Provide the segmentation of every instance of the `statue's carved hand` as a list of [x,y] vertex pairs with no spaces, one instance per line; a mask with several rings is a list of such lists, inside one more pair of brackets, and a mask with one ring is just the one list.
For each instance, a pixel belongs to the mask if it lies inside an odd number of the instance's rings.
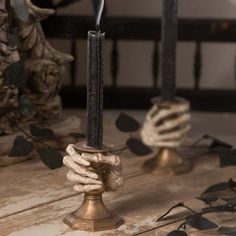
[[[122,186],[124,181],[120,159],[118,156],[112,155],[104,155],[100,153],[90,154],[92,153],[85,153],[79,154],[76,150],[73,144],[69,144],[66,150],[69,155],[65,156],[63,161],[65,165],[71,169],[67,175],[68,180],[75,183],[73,189],[78,192],[82,193],[82,192],[86,193],[91,191],[100,189],[104,184],[106,191],[115,191],[121,186]],[[91,162],[100,163],[102,164],[102,180],[100,180],[97,174],[90,170]]]
[[175,104],[167,108],[161,108],[157,105],[154,105],[147,115],[142,128],[141,132],[141,136],[144,143],[149,146],[170,147],[178,147],[184,139],[190,128],[190,122],[191,116],[189,111],[190,109],[188,103],[183,103],[181,104]]

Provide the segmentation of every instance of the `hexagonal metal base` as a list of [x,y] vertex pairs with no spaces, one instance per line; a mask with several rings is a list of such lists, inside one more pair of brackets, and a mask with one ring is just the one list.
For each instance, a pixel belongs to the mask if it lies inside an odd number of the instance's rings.
[[100,196],[96,196],[86,195],[83,203],[80,207],[79,209],[67,216],[64,220],[64,222],[72,228],[78,230],[90,231],[92,232],[108,230],[115,229],[117,228],[124,223],[123,219],[118,216],[114,215],[112,212],[107,209],[102,200],[101,194]]
[[64,222],[72,228],[76,230],[81,230],[94,232],[101,231],[116,229],[117,228],[124,223],[123,219],[121,217],[114,215],[112,215],[106,218],[100,219],[88,220],[76,217],[73,213],[71,215],[67,216],[64,220]]
[[64,222],[72,228],[78,230],[82,230],[94,232],[99,231],[115,229],[117,228],[124,223],[123,219],[118,216],[115,215],[107,209],[103,202],[101,195],[99,196],[92,196],[86,195],[83,203],[78,210],[77,210],[73,212],[64,219]]

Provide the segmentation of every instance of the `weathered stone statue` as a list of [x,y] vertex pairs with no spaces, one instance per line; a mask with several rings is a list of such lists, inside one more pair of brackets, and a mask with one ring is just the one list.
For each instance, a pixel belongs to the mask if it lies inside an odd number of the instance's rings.
[[[27,141],[34,142],[35,138],[31,134],[30,125],[32,124],[42,128],[49,128],[55,135],[53,140],[46,140],[58,150],[64,149],[72,141],[68,134],[78,131],[80,127],[80,119],[77,117],[67,116],[62,114],[62,105],[58,94],[62,84],[62,79],[64,68],[73,58],[54,49],[47,41],[41,27],[40,21],[55,13],[52,9],[42,9],[36,6],[29,0],[1,0],[0,3],[0,144],[1,148],[0,153],[0,166],[5,166],[24,161],[39,155],[40,145],[34,145],[34,150],[26,154],[20,154],[30,145]],[[12,153],[12,149],[20,135],[20,140],[25,139],[25,144],[20,144],[17,155]]]
[[14,122],[22,126],[26,124],[33,123],[50,124],[60,120],[62,116],[61,102],[58,93],[61,87],[63,71],[65,65],[72,61],[72,57],[55,50],[46,40],[40,24],[40,21],[55,13],[52,9],[41,9],[36,6],[29,0],[2,0],[0,3],[0,134],[11,134],[17,131],[14,126]]

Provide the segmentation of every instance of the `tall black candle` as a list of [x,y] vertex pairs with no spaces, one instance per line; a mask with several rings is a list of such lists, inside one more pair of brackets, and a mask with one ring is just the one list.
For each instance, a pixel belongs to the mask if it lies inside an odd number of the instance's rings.
[[100,9],[99,10],[96,25],[96,31],[88,31],[88,70],[87,93],[87,145],[94,148],[101,149],[103,142],[103,76],[104,54],[104,46],[105,34],[100,32],[100,21],[102,13],[104,6],[104,1],[101,1]]
[[163,101],[173,101],[175,97],[176,91],[176,53],[177,35],[178,19],[177,15],[178,5],[178,0],[163,0],[163,5],[162,28],[162,38],[161,61],[161,73],[162,81],[161,96]]

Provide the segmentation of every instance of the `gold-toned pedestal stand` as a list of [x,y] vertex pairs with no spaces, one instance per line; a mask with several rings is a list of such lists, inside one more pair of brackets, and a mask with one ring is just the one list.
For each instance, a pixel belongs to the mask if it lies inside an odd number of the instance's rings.
[[177,150],[171,148],[163,147],[155,157],[145,162],[143,166],[144,170],[148,172],[152,172],[154,174],[165,174],[172,173],[178,175],[178,174],[182,174],[190,172],[192,169],[192,165],[189,161],[184,159],[177,151]]
[[[72,228],[78,230],[90,231],[94,232],[98,231],[109,230],[117,228],[124,223],[123,219],[109,211],[104,204],[102,197],[102,194],[105,190],[104,185],[101,189],[89,192],[85,194],[84,199],[82,205],[78,209],[67,216],[63,221]],[[82,153],[84,152],[89,153],[106,153],[110,151],[110,149],[105,147],[100,150],[87,147],[84,143],[80,143],[76,145],[77,150]],[[91,170],[97,174],[98,174],[100,180],[102,180],[102,164],[98,163],[91,163]]]
[[[178,174],[182,174],[190,172],[192,169],[192,164],[187,160],[182,157],[178,152],[176,148],[166,147],[160,147],[160,151],[158,153],[155,157],[151,159],[146,161],[143,165],[143,169],[148,172],[150,172],[154,174],[166,174],[170,173],[178,175]],[[175,105],[182,104],[184,103],[190,107],[189,102],[182,98],[177,97],[175,101],[171,102],[162,102],[160,98],[156,98],[152,99],[152,103],[158,105],[160,109],[170,109],[170,107]],[[174,117],[169,117],[166,119],[170,119]]]

